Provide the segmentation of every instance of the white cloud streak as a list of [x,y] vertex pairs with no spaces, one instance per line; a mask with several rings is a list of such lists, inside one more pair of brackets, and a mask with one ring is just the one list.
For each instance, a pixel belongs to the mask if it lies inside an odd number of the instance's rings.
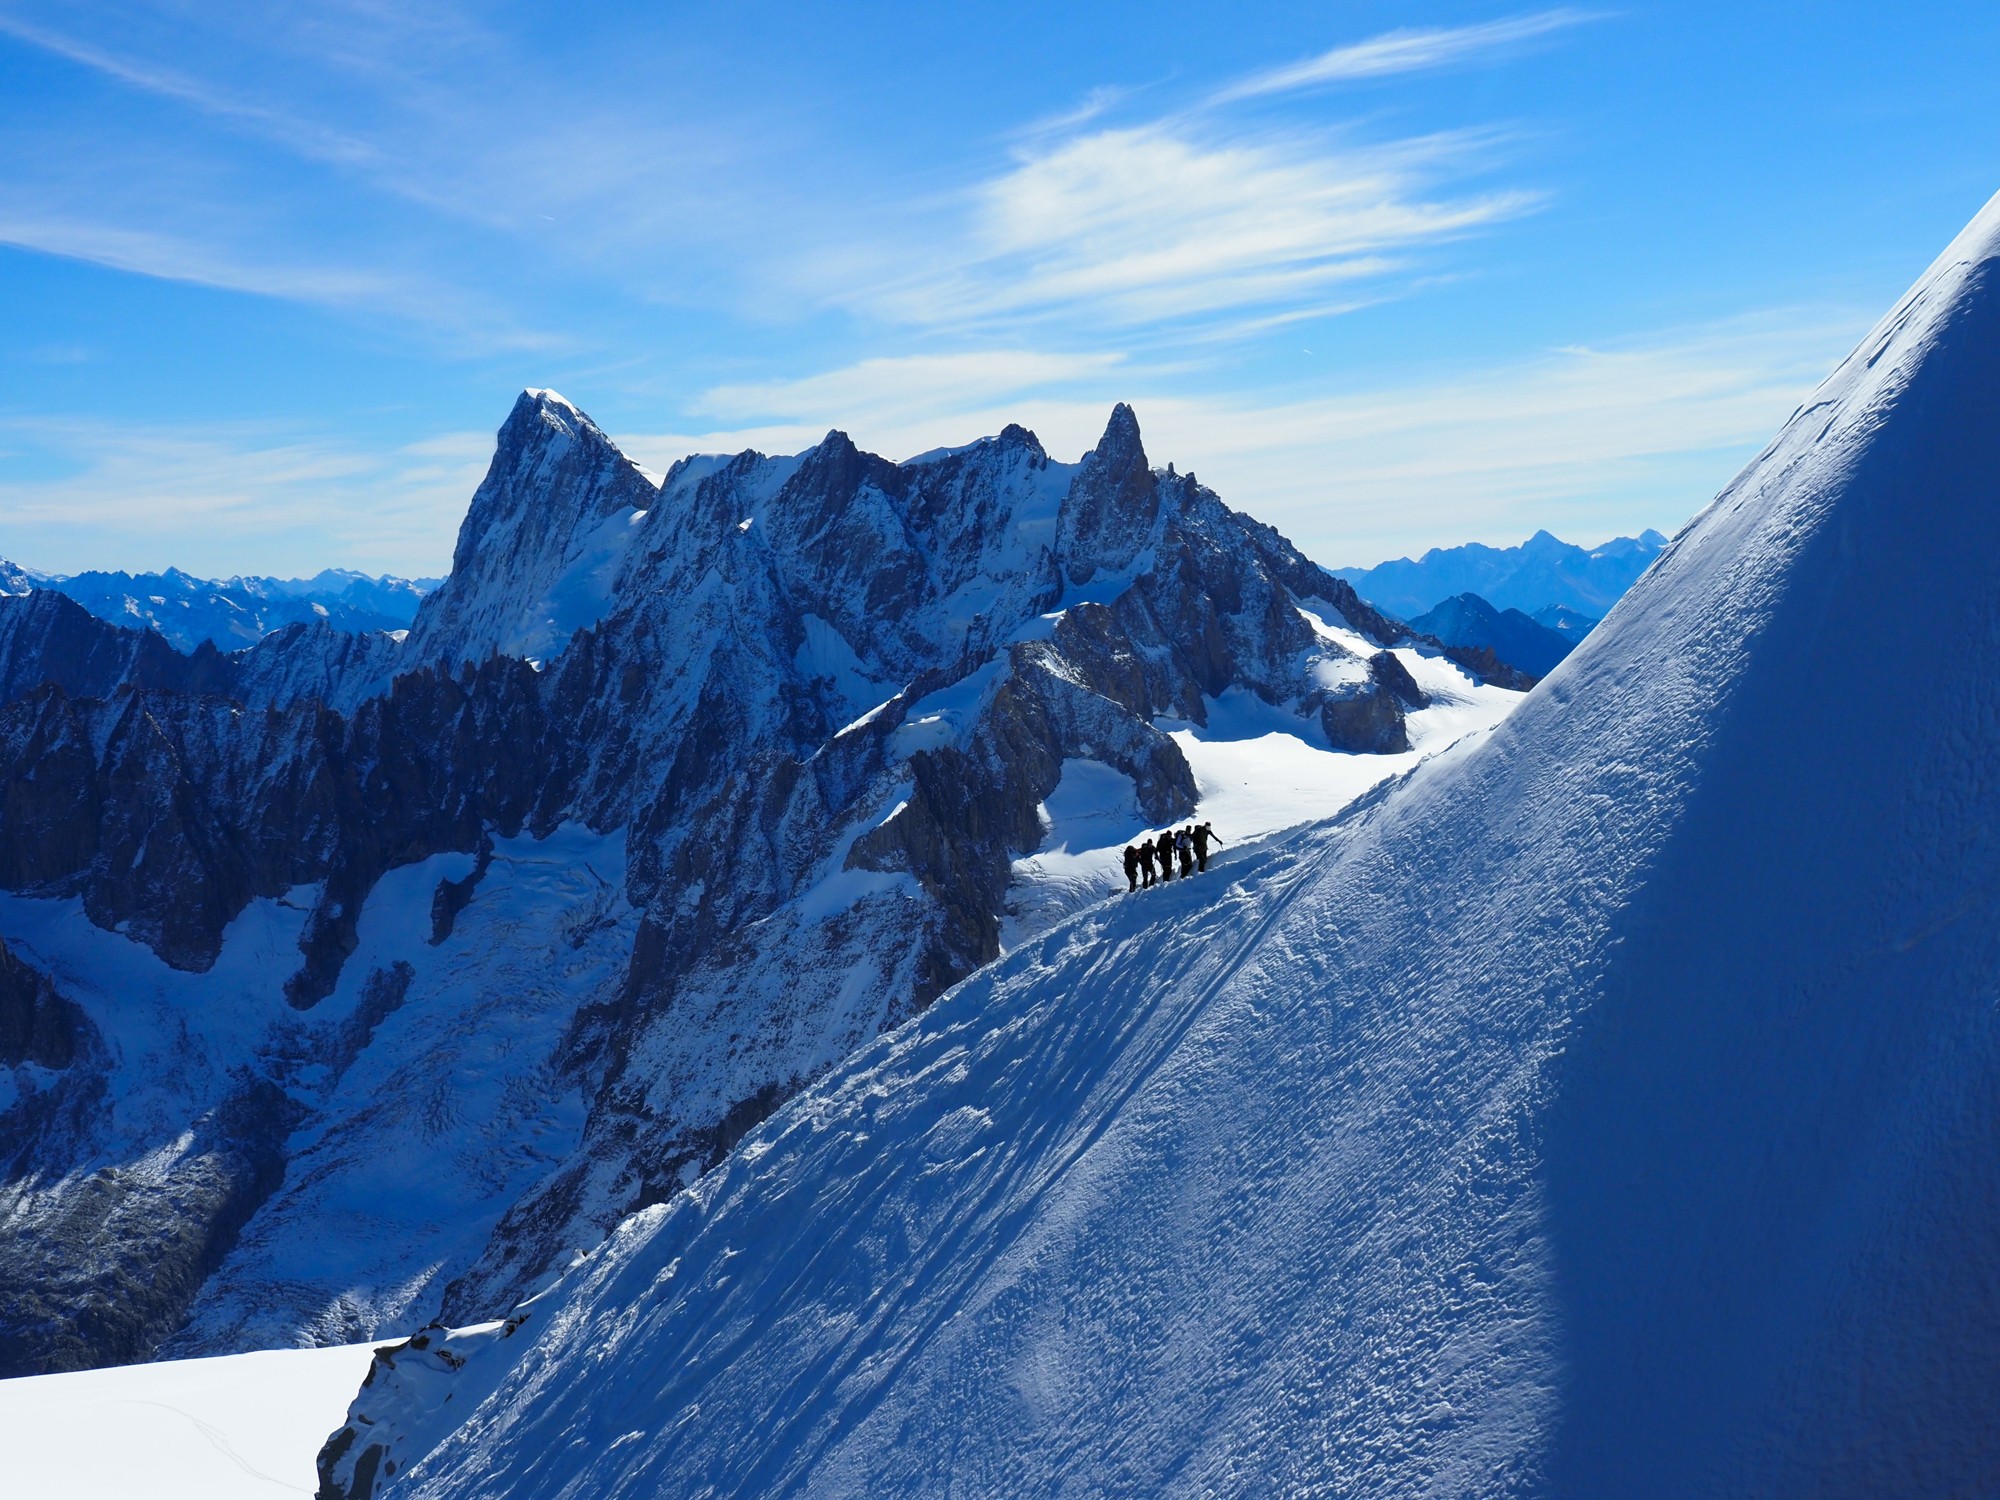
[[235,123],[317,159],[354,164],[375,158],[377,152],[358,137],[301,120],[285,112],[234,99],[176,71],[125,58],[86,41],[0,13],[0,34],[39,48],[134,89],[193,108],[203,114]]
[[[585,88],[566,70],[440,7],[406,14],[393,7],[320,3],[256,16],[127,13],[101,3],[65,6],[38,20],[0,10],[0,37],[37,49],[181,115],[164,129],[114,111],[9,118],[0,171],[8,243],[122,270],[359,311],[462,336],[472,348],[547,346],[549,339],[515,334],[500,288],[518,293],[519,272],[593,265],[643,293],[670,245],[721,240],[742,224],[741,192],[719,167],[755,154],[752,133],[610,87]],[[675,287],[698,280],[683,268]]]
[[1382,278],[1400,270],[1413,252],[1484,229],[1535,209],[1540,195],[1519,189],[1440,197],[1434,185],[1475,165],[1494,145],[1490,138],[1451,133],[1364,147],[1299,133],[1216,136],[1181,121],[1094,131],[1019,155],[1012,167],[974,190],[963,232],[925,273],[872,283],[862,295],[868,309],[908,324],[947,329],[1060,318],[1073,325],[1119,328],[1231,317],[1326,301],[1329,289]]
[[[1052,362],[1065,378],[1033,388],[963,386],[957,408],[929,387],[927,361],[881,360],[774,388],[761,404],[741,388],[713,408],[735,416],[789,418],[701,432],[631,438],[630,449],[658,470],[687,452],[798,451],[836,425],[873,451],[900,456],[968,441],[1013,419],[1033,428],[1057,457],[1073,457],[1095,443],[1114,400],[1136,404],[1154,461],[1194,469],[1232,504],[1277,525],[1314,556],[1330,564],[1371,563],[1399,552],[1463,540],[1517,541],[1543,525],[1586,541],[1655,524],[1668,529],[1695,511],[1780,424],[1868,322],[1858,314],[1790,310],[1718,326],[1668,332],[1603,348],[1575,348],[1368,392],[1190,394],[1171,373],[1121,364],[1094,375]],[[860,413],[842,394],[851,381],[875,393]]]
[[1079,354],[1025,350],[998,350],[869,359],[838,370],[798,379],[717,386],[698,397],[690,409],[697,414],[725,418],[795,418],[815,416],[836,409],[849,414],[849,420],[867,420],[881,416],[905,421],[914,409],[950,415],[1012,395],[1085,381],[1100,383],[1124,362],[1118,353]]
[[1338,83],[1425,71],[1509,52],[1530,41],[1597,19],[1596,14],[1572,9],[1557,9],[1485,23],[1453,28],[1398,29],[1361,42],[1337,47],[1308,59],[1252,74],[1210,94],[1207,104],[1216,106]]
[[[1020,420],[1058,457],[1073,458],[1095,443],[1115,399],[1136,404],[1154,461],[1195,470],[1231,504],[1278,526],[1313,556],[1332,565],[1359,564],[1458,540],[1517,541],[1542,525],[1582,542],[1654,525],[1669,529],[1695,511],[1780,424],[1868,321],[1859,315],[1796,311],[1600,348],[1576,348],[1368,392],[1190,393],[1179,373],[1095,356],[1019,351],[869,361],[792,382],[716,388],[704,406],[735,423],[704,431],[620,436],[626,451],[658,472],[688,452],[797,452],[838,426],[866,448],[897,457],[968,441]],[[202,574],[315,571],[330,564],[409,574],[443,571],[465,506],[492,452],[490,435],[454,432],[378,454],[315,435],[244,424],[140,429],[97,421],[0,422],[0,557],[49,570],[177,565]],[[53,462],[58,477],[8,478],[34,464],[46,474]]]
[[[329,565],[414,575],[446,572],[458,524],[491,455],[492,438],[484,433],[447,433],[379,453],[318,436],[247,424],[145,428],[87,420],[10,419],[0,423],[0,557],[46,571],[69,572],[89,568],[157,569],[171,564],[208,577],[244,572],[309,574]],[[6,471],[27,459],[62,470],[58,478],[9,479]]]

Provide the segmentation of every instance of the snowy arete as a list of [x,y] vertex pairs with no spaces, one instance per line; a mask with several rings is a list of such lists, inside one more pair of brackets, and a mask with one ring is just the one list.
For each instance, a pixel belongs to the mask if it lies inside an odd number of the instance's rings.
[[[1607,620],[1492,734],[1435,758],[1331,820],[1270,841],[1199,881],[1091,907],[1027,941],[797,1095],[700,1181],[637,1214],[508,1325],[384,1360],[328,1455],[334,1493],[367,1476],[403,1497],[1230,1495],[1816,1496],[1990,1494],[2000,1474],[2000,839],[2000,208],[1989,206],[1732,486],[1676,539]],[[744,495],[751,541],[770,512]]]

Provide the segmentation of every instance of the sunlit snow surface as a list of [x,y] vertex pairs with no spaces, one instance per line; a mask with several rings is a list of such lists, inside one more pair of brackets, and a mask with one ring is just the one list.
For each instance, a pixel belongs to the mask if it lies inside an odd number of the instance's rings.
[[318,1349],[273,1351],[0,1381],[0,1453],[5,1453],[4,1493],[20,1500],[271,1500],[313,1495],[317,1487],[314,1459],[328,1432],[336,1427],[370,1363],[372,1344]]
[[[1468,735],[1491,730],[1521,699],[1521,694],[1474,681],[1451,662],[1431,652],[1399,647],[1394,653],[1426,693],[1427,706],[1408,715],[1409,752],[1393,755],[1341,753],[1328,749],[1316,724],[1285,705],[1268,704],[1240,688],[1208,702],[1205,725],[1157,722],[1177,742],[1195,777],[1200,800],[1193,820],[1208,821],[1226,848],[1236,848],[1282,829],[1334,815],[1371,788],[1412,768]],[[1127,889],[1121,855],[1126,843],[1161,830],[1143,820],[1130,779],[1100,761],[1076,758],[1065,763],[1062,781],[1041,808],[1047,835],[1040,850],[1015,862],[1002,945],[1008,948],[1108,893]],[[1316,630],[1364,659],[1378,649],[1354,632],[1336,628],[1308,613]]]
[[406,1453],[397,1494],[434,1500],[732,1496],[1560,1496],[1565,1500],[1990,1494],[2000,1467],[2000,1007],[2000,503],[2000,205],[1992,205],[1572,656],[1493,733],[1445,752],[1335,819],[1231,853],[1204,879],[1098,903],[1012,952],[792,1101],[695,1187],[630,1219],[468,1387],[482,1398],[433,1422],[429,1456]]

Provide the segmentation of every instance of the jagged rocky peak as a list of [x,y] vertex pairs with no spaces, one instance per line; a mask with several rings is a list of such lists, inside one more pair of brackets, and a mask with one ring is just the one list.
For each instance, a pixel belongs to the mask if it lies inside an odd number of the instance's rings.
[[540,660],[560,648],[572,631],[596,618],[590,601],[602,591],[601,566],[623,548],[622,528],[634,513],[648,510],[658,493],[652,483],[585,414],[552,390],[524,390],[498,433],[494,457],[459,530],[451,574],[420,608],[408,641],[412,661],[456,662],[498,653]]
[[[29,901],[80,901],[83,918],[0,929],[121,1051],[78,1040],[62,1086],[82,1122],[37,1157],[58,1177],[80,1161],[143,1159],[163,1141],[194,1141],[154,1196],[81,1202],[105,1229],[47,1259],[62,1204],[12,1208],[0,1174],[0,1284],[47,1290],[86,1284],[161,1212],[190,1250],[162,1292],[112,1287],[130,1318],[71,1347],[57,1319],[13,1342],[36,1369],[59,1359],[113,1359],[172,1331],[181,1353],[298,1337],[361,1339],[429,1314],[483,1320],[618,1221],[700,1174],[802,1084],[999,953],[1003,931],[1039,931],[1087,881],[1016,901],[1065,784],[1107,785],[1132,818],[1159,826],[1195,813],[1202,787],[1170,721],[1207,727],[1213,703],[1255,700],[1331,750],[1401,750],[1418,686],[1381,651],[1409,639],[1287,542],[1185,476],[1151,469],[1129,406],[1079,463],[1055,461],[1025,427],[892,463],[835,432],[802,455],[684,458],[657,489],[588,418],[546,391],[516,402],[464,523],[452,576],[424,604],[407,641],[297,624],[240,653],[177,654],[157,635],[118,628],[53,595],[0,599],[0,891],[0,919],[25,921]],[[503,1109],[413,1150],[448,1173],[490,1148],[449,1225],[431,1202],[385,1202],[379,1260],[328,1262],[316,1250],[351,1202],[377,1193],[418,1100],[384,1080],[461,1071],[466,1017],[484,1034],[518,1001],[504,1076],[569,1120],[560,1143]],[[133,1040],[127,957],[205,1015],[264,1017],[270,1028]],[[0,1046],[61,1056],[43,991],[0,972]],[[173,1092],[149,1124],[123,1110],[94,1129],[90,1091],[129,1083]],[[244,1071],[314,1114],[309,1139],[235,1088]],[[88,923],[150,949],[95,968],[109,947]],[[0,1119],[0,1164],[27,1137]]]
[[1084,459],[1061,509],[1058,548],[1070,583],[1085,584],[1100,571],[1113,572],[1129,567],[1152,538],[1159,511],[1159,484],[1148,463],[1137,419],[1130,405],[1116,404],[1100,442]]

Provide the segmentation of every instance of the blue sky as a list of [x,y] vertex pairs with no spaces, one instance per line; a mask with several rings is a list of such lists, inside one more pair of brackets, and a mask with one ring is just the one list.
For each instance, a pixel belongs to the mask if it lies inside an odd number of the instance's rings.
[[1090,445],[1114,399],[1136,404],[1156,463],[1173,459],[1335,566],[1463,540],[1515,541],[1541,525],[1582,542],[1685,520],[1767,438],[1806,390],[2000,185],[2000,7],[1969,4],[1660,3],[1540,9],[1488,4],[978,5],[451,5],[385,0],[287,5],[0,0],[0,555],[45,570],[178,565],[197,572],[440,571],[497,424],[523,385],[559,388],[656,472],[688,449],[797,450],[835,424],[894,458],[1024,421],[1064,458]]

